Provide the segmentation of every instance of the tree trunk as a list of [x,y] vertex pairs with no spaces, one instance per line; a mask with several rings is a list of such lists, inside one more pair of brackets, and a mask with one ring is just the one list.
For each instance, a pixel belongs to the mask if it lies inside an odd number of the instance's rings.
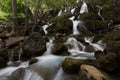
[[24,33],[26,34],[27,29],[28,25],[28,16],[29,12],[28,14],[28,8],[26,0],[24,0],[25,10],[25,24]]
[[17,35],[18,35],[19,31],[18,33],[19,24],[18,26],[18,21],[17,8],[17,4],[16,0],[12,0],[12,4],[13,16],[13,29],[11,33]]
[[36,24],[37,23],[37,19],[40,7],[41,3],[41,0],[38,0],[38,1],[36,5],[36,9],[34,15],[34,23]]

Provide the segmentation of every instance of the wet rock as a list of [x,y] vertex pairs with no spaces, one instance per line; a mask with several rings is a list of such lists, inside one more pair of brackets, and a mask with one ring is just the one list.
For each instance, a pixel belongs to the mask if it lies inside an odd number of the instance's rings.
[[67,58],[63,61],[62,65],[63,71],[70,74],[78,74],[80,69],[80,67],[83,63],[83,62],[77,59]]
[[79,80],[111,80],[109,77],[104,74],[99,70],[96,68],[92,66],[83,64],[82,66],[81,64],[81,68],[79,74]]
[[69,54],[68,49],[64,44],[60,43],[55,43],[53,51],[53,54],[58,55],[65,55],[63,56],[68,55],[70,54],[70,52]]
[[23,78],[25,71],[25,69],[24,68],[20,68],[18,69],[13,72],[12,72],[11,76],[12,80],[14,79],[15,80],[24,80],[21,78]]
[[36,59],[30,59],[29,61],[29,65],[36,63],[38,60]]
[[36,32],[34,32],[24,41],[23,46],[23,48],[25,52],[24,53],[22,56],[26,58],[29,58],[34,56],[38,56],[42,55],[45,50],[46,52],[46,45],[45,47],[46,42],[44,38],[43,39],[42,35]]

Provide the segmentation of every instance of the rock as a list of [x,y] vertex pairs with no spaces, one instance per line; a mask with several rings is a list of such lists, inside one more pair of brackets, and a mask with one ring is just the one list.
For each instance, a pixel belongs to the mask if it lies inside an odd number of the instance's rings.
[[46,46],[46,41],[45,40],[42,36],[42,35],[36,32],[34,32],[24,41],[23,46],[24,51],[25,51],[23,55],[25,58],[30,58],[31,57],[38,56],[42,55],[45,50],[46,52],[46,48],[45,44]]
[[101,71],[92,66],[83,64],[82,66],[81,64],[81,67],[79,75],[79,80],[111,80],[108,76],[104,75]]
[[58,32],[55,36],[55,41],[53,42],[58,43],[64,43],[67,39],[68,37],[63,34],[59,33]]
[[56,34],[57,33],[66,34],[67,35],[72,33],[72,25],[73,27],[72,21],[65,17],[68,17],[66,16],[62,15],[64,16],[58,16],[53,19],[53,24],[48,28],[47,29],[49,35]]
[[12,47],[18,45],[19,43],[20,42],[25,40],[25,37],[18,36],[16,37],[10,37],[5,41],[6,43],[6,47]]
[[0,49],[0,68],[2,68],[8,65],[7,64],[7,63],[9,59],[8,60],[8,55],[6,50],[4,50]]
[[62,65],[63,71],[70,74],[78,74],[80,69],[80,67],[83,63],[83,62],[77,59],[67,58],[63,61]]
[[55,43],[54,46],[53,52],[52,53],[56,55],[65,55],[63,56],[68,55],[70,54],[70,52],[69,54],[68,49],[64,44],[60,43]]
[[36,63],[38,60],[36,59],[30,59],[29,61],[29,65]]
[[12,71],[11,77],[12,79],[17,80],[24,80],[22,79],[25,73],[25,69],[23,68],[18,68],[18,69],[13,72]]

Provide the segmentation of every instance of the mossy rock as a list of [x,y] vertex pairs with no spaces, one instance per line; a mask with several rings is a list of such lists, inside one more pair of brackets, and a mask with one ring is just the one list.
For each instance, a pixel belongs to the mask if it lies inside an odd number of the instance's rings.
[[68,52],[68,48],[62,43],[55,43],[54,46],[53,52],[51,52],[55,55],[60,55],[63,56],[61,55],[65,56],[71,54]]
[[[105,21],[95,20],[87,20],[85,21],[85,25],[88,29],[88,30],[94,33],[100,33],[108,31],[107,30],[108,25],[109,21]],[[90,26],[90,24],[91,24],[91,25]]]
[[80,69],[81,64],[82,64],[84,63],[77,59],[67,58],[63,61],[62,65],[63,71],[69,74],[78,74]]
[[57,33],[66,34],[67,35],[72,33],[72,25],[73,27],[72,21],[64,17],[58,17],[60,16],[56,17],[53,21],[54,21],[52,26],[51,26],[47,29],[48,33],[49,34],[53,34]]

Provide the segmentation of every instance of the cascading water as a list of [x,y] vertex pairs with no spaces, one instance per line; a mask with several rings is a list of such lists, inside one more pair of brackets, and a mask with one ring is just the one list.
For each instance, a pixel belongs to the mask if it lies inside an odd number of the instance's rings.
[[[82,44],[82,43],[78,41],[74,38],[73,37],[69,37],[67,41],[64,44],[68,46],[68,50],[71,54],[68,56],[58,56],[52,55],[52,50],[54,49],[54,45],[53,40],[54,42],[54,37],[50,38],[49,37],[49,42],[46,43],[46,47],[47,49],[42,56],[36,58],[38,61],[35,63],[29,66],[28,67],[28,62],[21,62],[19,66],[16,67],[14,66],[13,65],[0,70],[0,80],[9,80],[9,78],[13,72],[20,68],[24,68],[25,70],[24,77],[23,75],[22,80],[78,80],[78,76],[76,75],[72,75],[64,73],[64,72],[61,67],[61,63],[65,60],[63,59],[70,57],[70,58],[81,59],[95,59],[94,55],[94,51],[90,53],[85,51],[86,47],[86,46]],[[105,44],[102,43],[102,41],[98,41],[97,43],[92,43],[93,39],[94,38],[86,37],[85,38],[85,42],[89,43],[89,45],[93,46],[96,52],[97,49],[98,50],[104,51],[102,50],[105,48]],[[74,20],[75,18],[75,16],[72,17],[68,19],[73,22],[73,34],[80,34],[80,33],[77,28],[78,24],[82,23],[81,22],[80,20]],[[86,1],[85,3],[84,1],[81,7],[80,13],[82,14],[83,13],[88,12]],[[49,24],[42,26],[43,30],[44,30],[45,34],[49,34],[48,33],[46,29],[51,25]],[[19,62],[21,59],[22,49],[20,49],[18,53],[19,55]],[[62,10],[60,10],[58,14],[58,16],[62,15]],[[75,9],[74,7],[71,11],[72,14],[74,14]],[[12,55],[11,53],[11,57],[9,62],[12,62]],[[64,12],[68,11],[67,10],[66,8]],[[81,1],[83,0],[78,0]]]
[[101,40],[96,43],[92,43],[94,37],[85,37],[84,40],[85,38],[85,42],[89,43],[89,45],[92,45],[94,47],[95,51],[99,50],[103,51],[106,46],[106,44],[103,44]]
[[75,16],[71,17],[68,19],[71,20],[73,23],[73,34],[80,34],[80,33],[77,28],[79,23],[80,23],[80,20],[74,20]]
[[47,30],[46,29],[53,24],[51,23],[52,24],[48,23],[47,25],[43,25],[42,27],[44,32],[46,33],[44,34],[48,34]]
[[48,28],[48,25],[46,25],[42,26],[42,27],[46,35],[48,33],[46,29]]
[[86,2],[83,1],[83,3],[81,7],[80,13],[82,14],[86,12],[88,12],[88,10]]
[[59,11],[57,16],[61,16],[62,14],[62,10]]
[[[22,63],[17,67],[11,66],[10,66],[0,70],[0,80],[3,80],[1,79],[5,80],[3,78],[5,78],[5,79],[6,80],[6,78],[8,78],[11,76],[12,72],[13,72],[18,69],[20,68],[24,68],[28,67],[28,62],[24,62]],[[12,80],[13,80],[13,79],[12,78]]]
[[34,72],[30,70],[26,69],[24,75],[23,80],[44,80],[41,76]]
[[74,9],[71,9],[71,13],[74,14],[76,8],[72,8]]
[[23,48],[20,48],[18,52],[19,56],[18,62],[19,60],[21,63],[21,56],[23,53]]
[[50,55],[43,55],[45,56],[37,57],[38,61],[38,62],[30,66],[29,69],[34,71],[41,75],[44,79],[45,80],[53,80],[54,77],[57,71],[60,67],[61,62],[65,60],[64,59],[65,57]]
[[46,55],[51,55],[52,53],[53,48],[54,44],[53,43],[54,37],[50,38],[49,37],[49,42],[46,43],[46,45],[47,51],[43,54]]
[[94,53],[85,52],[85,48],[86,48],[83,44],[75,39],[76,38],[71,37],[69,38],[68,39],[65,44],[66,45],[68,46],[68,50],[71,54],[72,56],[69,57],[76,57],[76,59],[81,59],[94,58]]
[[95,6],[98,8],[98,14],[103,21],[104,19],[101,14],[102,7],[101,7],[98,5]]

